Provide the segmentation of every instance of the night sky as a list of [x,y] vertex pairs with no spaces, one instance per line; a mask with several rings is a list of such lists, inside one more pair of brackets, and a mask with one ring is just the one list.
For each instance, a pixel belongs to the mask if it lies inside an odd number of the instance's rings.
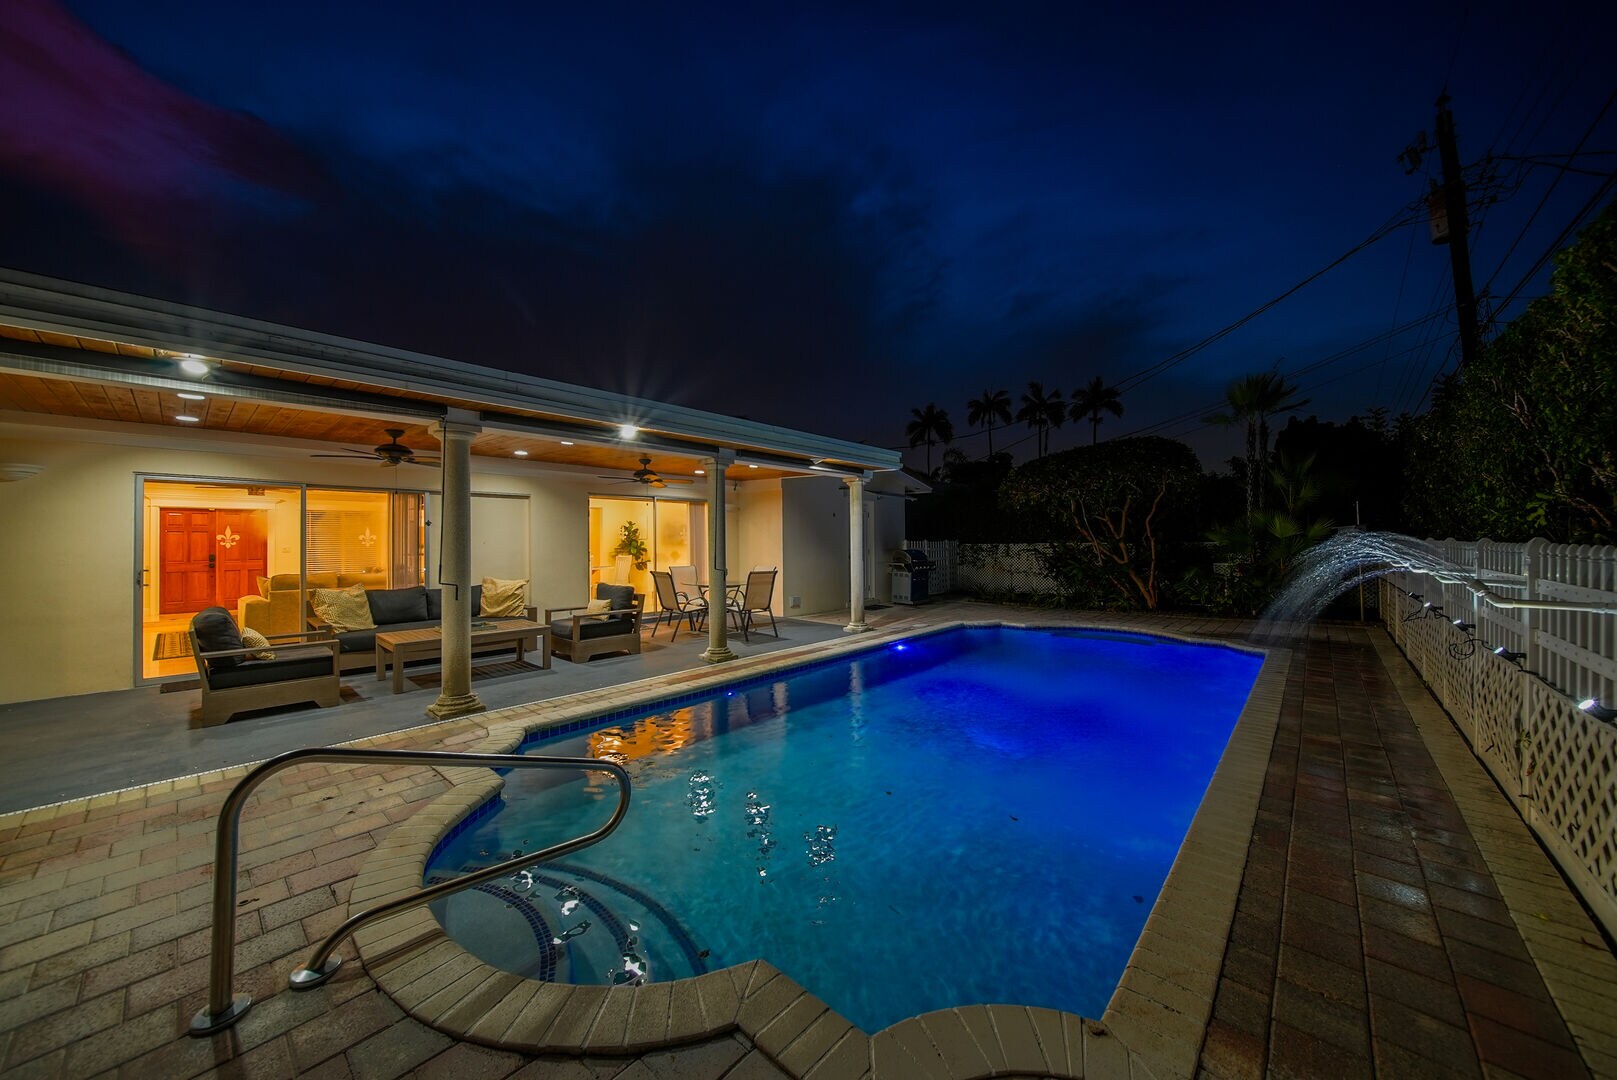
[[[9,0],[0,11],[0,261],[11,267],[877,444],[901,445],[910,408],[937,401],[966,437],[966,399],[1038,378],[1068,394],[1097,374],[1124,387],[1125,416],[1100,432],[1183,435],[1211,462],[1239,452],[1240,434],[1199,424],[1231,377],[1277,366],[1310,394],[1321,417],[1417,408],[1434,373],[1454,363],[1448,256],[1412,209],[1439,168],[1435,153],[1407,176],[1397,154],[1434,120],[1433,101],[1447,85],[1477,205],[1473,274],[1506,318],[1547,286],[1547,268],[1519,283],[1617,168],[1613,5],[1591,3],[1267,6],[1102,10],[1081,4],[887,5],[504,5]],[[1158,363],[1230,325],[1383,229],[1408,220],[1316,282],[1199,352],[1158,371]],[[1034,444],[1021,427],[994,440],[1024,459]],[[1054,434],[1052,450],[1089,439],[1087,423]],[[955,444],[978,457],[987,443],[974,434]]]

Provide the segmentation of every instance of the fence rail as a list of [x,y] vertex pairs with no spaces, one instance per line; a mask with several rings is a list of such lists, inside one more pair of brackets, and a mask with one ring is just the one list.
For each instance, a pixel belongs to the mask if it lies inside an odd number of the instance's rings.
[[[1617,678],[1617,614],[1495,606],[1469,588],[1416,572],[1395,572],[1380,581],[1382,610],[1387,629],[1482,761],[1610,933],[1617,934],[1617,728],[1578,708],[1578,701],[1594,696],[1611,705]],[[1519,544],[1449,540],[1428,542],[1447,559],[1504,599],[1617,605],[1617,548],[1551,544],[1541,539]]]

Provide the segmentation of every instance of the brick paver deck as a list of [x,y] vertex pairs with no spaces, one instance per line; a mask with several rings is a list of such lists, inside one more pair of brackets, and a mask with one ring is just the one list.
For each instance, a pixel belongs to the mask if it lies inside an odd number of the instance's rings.
[[[1613,1075],[1617,1042],[1607,1018],[1617,1016],[1617,960],[1568,914],[1569,895],[1547,883],[1536,848],[1511,849],[1510,806],[1453,770],[1465,765],[1425,713],[1411,715],[1409,677],[1366,630],[1332,630],[1294,655],[1265,786],[1200,1060],[1206,1076]],[[304,767],[271,779],[249,805],[242,842],[236,987],[258,1003],[235,1029],[202,1041],[181,1034],[205,1001],[213,827],[219,804],[241,769],[0,817],[0,1071],[8,1077],[119,1076],[567,1078],[775,1077],[788,1073],[739,1033],[635,1058],[547,1058],[456,1041],[409,1017],[352,961],[325,987],[297,995],[285,990],[285,976],[345,915],[360,860],[450,783],[434,770]],[[1007,1034],[972,1026],[969,1045],[935,1046],[938,1075],[971,1076],[1014,1060]],[[1098,1024],[1062,1054],[1073,1074],[1126,1075],[1130,1066]],[[376,746],[464,749],[485,738],[481,718],[470,718],[371,741]],[[1229,623],[1111,618],[1109,624],[1207,633],[1232,631]],[[869,1063],[828,1058],[810,1075],[859,1077]],[[1478,806],[1499,814],[1477,832]]]

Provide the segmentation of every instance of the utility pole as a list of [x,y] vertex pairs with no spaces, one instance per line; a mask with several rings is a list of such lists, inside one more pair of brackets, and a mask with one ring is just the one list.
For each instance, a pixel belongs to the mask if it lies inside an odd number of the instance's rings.
[[1448,107],[1449,98],[1445,92],[1437,99],[1436,138],[1443,173],[1442,198],[1448,228],[1443,236],[1434,228],[1433,242],[1449,244],[1461,349],[1461,367],[1471,363],[1479,353],[1476,302],[1471,274],[1468,245],[1468,219],[1466,205],[1466,189],[1459,161],[1453,116]]

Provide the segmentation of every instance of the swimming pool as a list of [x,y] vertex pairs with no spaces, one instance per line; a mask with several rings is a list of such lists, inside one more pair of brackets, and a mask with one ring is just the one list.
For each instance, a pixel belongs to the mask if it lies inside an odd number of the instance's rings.
[[[930,1009],[981,1002],[1041,1005],[1097,1017],[1104,1010],[1262,662],[1256,654],[1132,634],[971,628],[918,638],[577,733],[530,743],[546,753],[615,756],[635,777],[634,805],[619,832],[599,846],[434,906],[443,924],[470,953],[507,970],[563,982],[664,981],[762,956],[867,1032]],[[612,784],[515,772],[494,812],[473,818],[439,845],[427,872],[435,880],[588,830],[610,813]]]

